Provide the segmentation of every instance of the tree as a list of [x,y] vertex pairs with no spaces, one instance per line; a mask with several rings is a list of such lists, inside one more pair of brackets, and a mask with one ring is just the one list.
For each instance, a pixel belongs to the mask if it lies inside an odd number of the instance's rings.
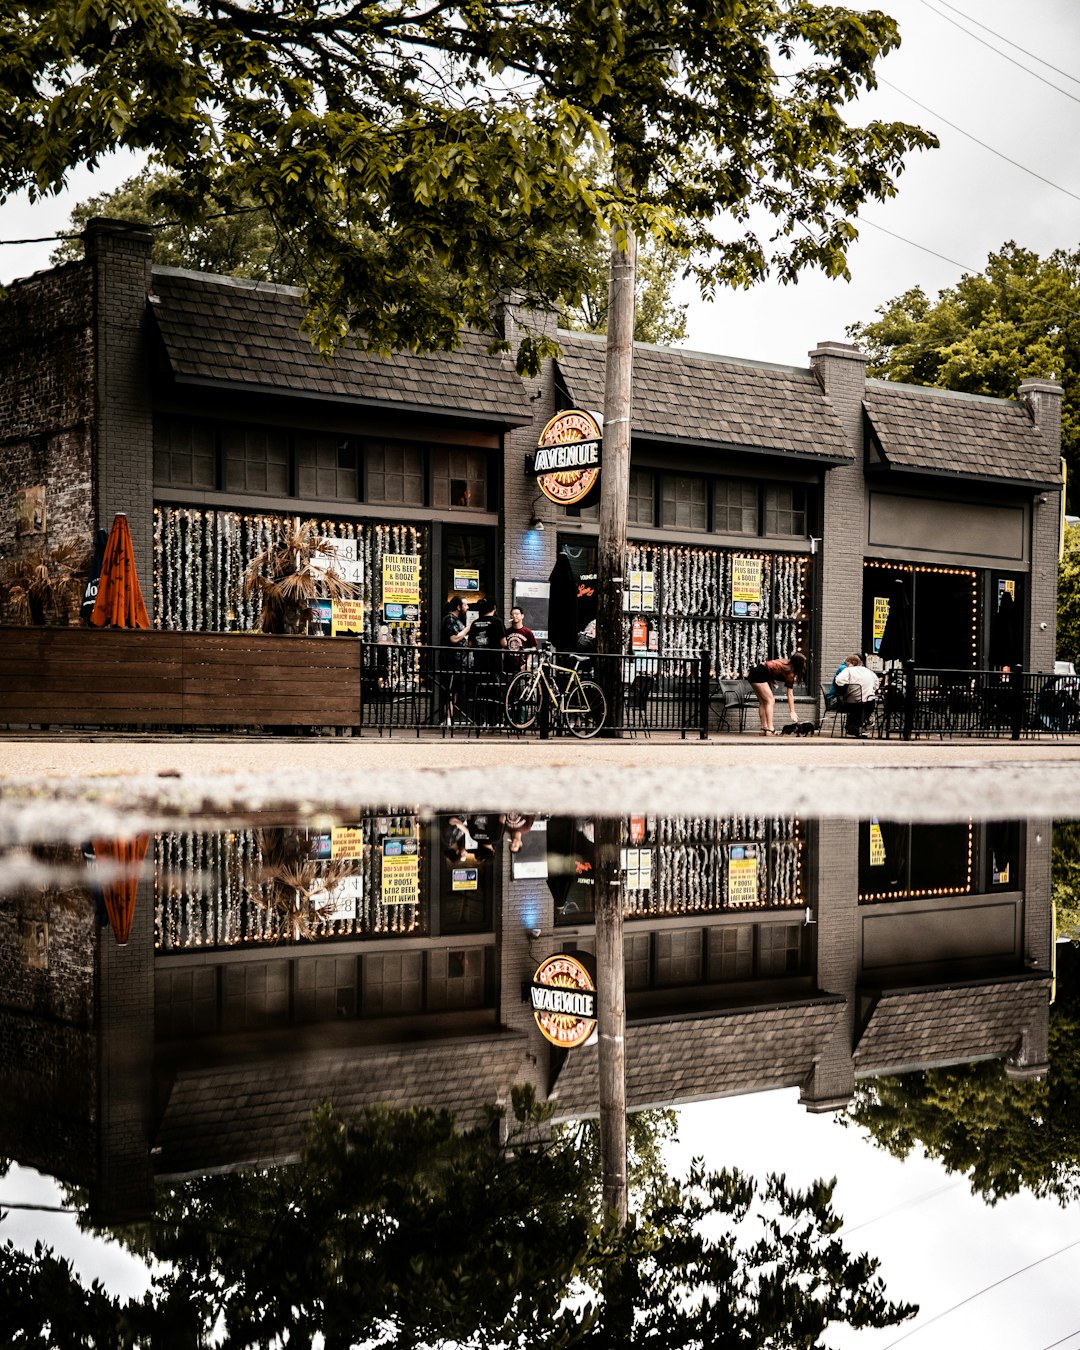
[[1080,1064],[1080,982],[1075,948],[1058,947],[1057,1000],[1050,1010],[1049,1071],[1043,1080],[1008,1082],[999,1060],[860,1081],[847,1120],[867,1130],[876,1144],[902,1159],[918,1144],[929,1156],[940,1160],[948,1171],[967,1175],[973,1193],[990,1203],[1026,1190],[1039,1197],[1054,1197],[1063,1207],[1080,1199],[1080,1122],[1075,1107],[1078,1092],[1077,1069]]
[[[149,225],[154,228],[153,257],[156,264],[299,286],[305,277],[301,260],[283,248],[267,212],[248,197],[219,211],[220,202],[207,201],[205,216],[190,227],[177,221],[167,207],[179,186],[175,174],[147,170],[129,179],[113,192],[88,198],[74,206],[69,219],[73,236],[80,235],[93,217],[111,217]],[[686,262],[669,244],[648,240],[640,259],[635,340],[660,345],[673,345],[686,339],[686,305],[673,301],[672,292]],[[609,249],[605,239],[584,241],[577,235],[559,240],[558,247],[576,256],[574,263],[582,269],[584,288],[580,296],[560,306],[560,323],[569,329],[602,334],[606,328]],[[83,256],[82,238],[65,238],[52,254],[53,264],[61,264]]]
[[1053,828],[1051,886],[1056,928],[1060,936],[1070,938],[1074,943],[1080,943],[1080,822],[1073,820],[1054,821]]
[[1056,250],[1046,260],[1010,241],[991,254],[984,273],[963,276],[956,286],[941,290],[933,303],[919,287],[906,292],[877,309],[878,319],[849,327],[848,333],[869,354],[868,374],[874,377],[1013,399],[1025,378],[1052,376],[1063,383],[1062,452],[1072,474],[1080,465],[1080,251]]
[[44,626],[51,616],[56,623],[62,626],[70,622],[73,602],[81,592],[90,560],[84,548],[67,544],[50,549],[40,547],[9,560],[0,585],[20,622]]
[[[19,1334],[20,1326],[39,1327],[44,1314],[66,1330],[88,1309],[86,1345],[204,1345],[218,1318],[223,1346],[312,1345],[320,1335],[329,1350],[361,1344],[404,1347],[450,1342],[464,1346],[581,1347],[614,1345],[604,1293],[613,1269],[620,1271],[634,1318],[634,1341],[659,1347],[811,1347],[833,1321],[868,1328],[894,1325],[915,1310],[887,1299],[873,1259],[845,1251],[829,1182],[798,1193],[774,1176],[761,1185],[733,1171],[709,1172],[696,1162],[684,1179],[655,1173],[641,1195],[637,1222],[618,1234],[596,1222],[592,1190],[592,1151],[578,1149],[571,1134],[550,1135],[542,1108],[524,1090],[514,1090],[515,1122],[509,1149],[496,1148],[489,1127],[460,1132],[446,1112],[375,1109],[347,1118],[324,1105],[313,1114],[300,1161],[293,1167],[190,1179],[162,1193],[153,1220],[118,1232],[129,1249],[158,1263],[147,1300],[123,1305],[97,1289],[88,1292],[44,1250],[31,1257],[0,1250],[0,1328],[11,1346],[44,1344]],[[112,1343],[96,1334],[109,1320],[118,1333]],[[39,1295],[29,1307],[23,1289]]]
[[[590,240],[633,227],[686,251],[702,287],[749,285],[771,269],[788,281],[809,265],[840,276],[861,204],[892,195],[906,153],[936,140],[905,123],[846,124],[841,109],[874,81],[874,62],[899,42],[896,26],[886,15],[786,0],[629,0],[601,6],[531,0],[509,7],[482,0],[417,7],[384,0],[363,7],[339,0],[297,7],[223,0],[102,0],[90,8],[38,7],[12,0],[0,82],[0,193],[58,191],[74,164],[94,164],[117,147],[143,150],[178,177],[167,206],[189,227],[206,218],[208,205],[250,200],[265,209],[283,251],[302,262],[313,336],[328,351],[347,336],[379,351],[451,347],[464,324],[491,331],[493,302],[509,280],[528,303],[581,295],[583,267],[550,245],[560,230]],[[616,173],[605,180],[584,171],[587,153],[614,147]],[[518,353],[519,368],[533,370],[550,346],[527,335]]]
[[1057,651],[1061,658],[1075,662],[1080,661],[1080,526],[1066,526],[1063,555],[1059,566],[1057,594]]

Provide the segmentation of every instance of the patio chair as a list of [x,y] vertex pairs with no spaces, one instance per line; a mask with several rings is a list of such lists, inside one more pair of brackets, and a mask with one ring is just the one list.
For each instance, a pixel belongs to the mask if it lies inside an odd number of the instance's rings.
[[710,708],[716,710],[718,715],[717,731],[728,731],[732,729],[731,722],[733,714],[737,713],[739,733],[744,732],[747,710],[756,704],[756,696],[748,681],[742,678],[720,678],[719,686],[710,699]]

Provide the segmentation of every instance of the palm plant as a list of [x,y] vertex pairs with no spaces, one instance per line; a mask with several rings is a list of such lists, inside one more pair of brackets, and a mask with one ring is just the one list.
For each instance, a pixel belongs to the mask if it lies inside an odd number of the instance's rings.
[[259,628],[262,633],[287,634],[305,634],[319,618],[317,603],[319,598],[340,599],[354,598],[359,590],[356,584],[345,580],[335,567],[336,549],[333,542],[322,538],[317,521],[295,518],[286,522],[280,540],[254,557],[244,571],[242,593],[245,599],[257,598],[260,605]]
[[72,602],[83,586],[89,560],[89,552],[72,544],[64,544],[50,550],[41,546],[10,560],[6,567],[2,585],[18,621],[38,626],[45,625],[51,616],[60,624],[70,623]]
[[358,865],[349,860],[319,862],[313,858],[311,841],[301,831],[268,826],[257,833],[262,864],[258,876],[258,886],[253,896],[254,902],[274,916],[281,937],[295,942],[313,938],[322,922],[333,909],[331,896],[345,878],[354,874]]

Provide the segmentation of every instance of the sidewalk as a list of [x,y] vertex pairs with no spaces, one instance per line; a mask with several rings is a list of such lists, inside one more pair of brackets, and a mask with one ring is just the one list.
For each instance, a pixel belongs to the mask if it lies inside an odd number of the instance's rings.
[[434,810],[475,808],[573,814],[819,814],[852,818],[881,814],[927,819],[1080,816],[1080,741],[909,742],[821,738],[721,736],[705,741],[655,737],[618,740],[469,740],[396,736],[392,738],[103,738],[67,735],[58,738],[9,736],[0,740],[0,823],[34,814],[52,830],[64,816],[183,818],[262,813],[309,819],[314,813],[344,819],[362,808],[394,805]]

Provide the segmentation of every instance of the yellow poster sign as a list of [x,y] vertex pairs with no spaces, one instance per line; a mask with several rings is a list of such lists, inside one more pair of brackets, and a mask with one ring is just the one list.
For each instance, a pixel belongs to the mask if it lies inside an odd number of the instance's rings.
[[870,866],[883,866],[886,862],[886,853],[880,826],[876,820],[871,822],[870,831]]
[[744,556],[735,556],[732,560],[732,603],[760,605],[762,598],[763,559]]
[[420,597],[420,556],[411,554],[387,554],[382,559],[383,604],[419,605]]
[[331,637],[340,634],[362,634],[364,617],[364,601],[355,599],[336,599],[331,601]]
[[382,860],[382,883],[381,904],[386,905],[419,904],[419,860],[416,852],[407,854],[384,856]]
[[331,832],[331,859],[358,859],[363,857],[363,833],[361,829],[353,827],[334,827]]
[[733,908],[754,907],[759,903],[758,892],[758,859],[754,857],[731,857],[728,862],[728,906]]
[[889,599],[885,597],[875,597],[873,607],[873,643],[875,652],[879,649],[887,622],[889,610]]

